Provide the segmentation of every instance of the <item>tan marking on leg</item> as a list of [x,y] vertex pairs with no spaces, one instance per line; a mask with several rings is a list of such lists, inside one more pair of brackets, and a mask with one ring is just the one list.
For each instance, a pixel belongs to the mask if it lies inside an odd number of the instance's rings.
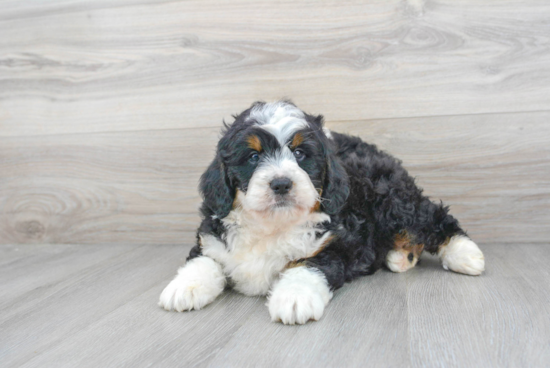
[[332,240],[336,238],[336,236],[334,235],[330,235],[322,244],[312,255],[307,258],[309,258],[313,257],[317,255],[329,245]]
[[[395,236],[394,245],[393,249],[389,251],[386,260],[386,264],[391,271],[396,272],[404,272],[415,266],[424,248],[424,244],[415,244],[412,238],[408,232],[403,231]],[[412,260],[408,258],[412,253]]]
[[306,266],[306,260],[309,258],[315,257],[317,255],[327,247],[331,242],[333,240],[336,238],[336,235],[330,235],[321,245],[317,250],[310,255],[302,259],[294,261],[289,262],[285,267],[286,268],[292,268],[302,266]]
[[393,249],[396,250],[402,249],[408,247],[410,247],[411,243],[411,238],[408,232],[406,231],[402,231],[394,237],[394,245]]
[[312,208],[311,206],[310,213],[317,212],[320,210],[320,205],[321,205],[320,201],[316,201],[316,202]]
[[423,251],[424,247],[424,244],[417,244],[415,245],[414,245],[412,250],[414,255],[416,259],[418,259]]
[[305,261],[301,260],[303,261],[292,261],[288,263],[285,267],[285,269],[295,268],[298,267],[302,267],[306,266],[305,263]]

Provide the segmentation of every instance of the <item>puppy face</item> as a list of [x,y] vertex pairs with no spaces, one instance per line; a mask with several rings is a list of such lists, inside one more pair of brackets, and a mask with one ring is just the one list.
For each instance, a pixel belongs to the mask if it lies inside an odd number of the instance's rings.
[[[228,127],[218,145],[217,157],[201,179],[201,190],[205,200],[204,205],[220,218],[224,218],[235,205],[241,206],[245,210],[263,217],[278,217],[293,218],[320,208],[319,202],[333,202],[323,207],[330,209],[340,206],[344,203],[335,203],[347,196],[347,177],[332,153],[329,141],[322,128],[322,116],[315,117],[304,113],[291,103],[287,102],[267,103],[257,103],[236,117],[235,123]],[[329,198],[330,192],[334,192],[337,186],[341,192],[338,198]],[[335,175],[341,177],[337,180],[331,182]]]

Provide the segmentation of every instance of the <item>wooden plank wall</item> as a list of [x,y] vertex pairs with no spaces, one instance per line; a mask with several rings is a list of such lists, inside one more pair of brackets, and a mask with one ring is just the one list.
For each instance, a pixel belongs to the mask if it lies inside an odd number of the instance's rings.
[[445,201],[475,239],[485,243],[549,242],[550,203],[550,3],[546,1],[419,1],[202,1],[102,0],[30,1],[5,0],[0,3],[0,243],[107,243],[166,244],[191,242],[198,219],[197,179],[212,157],[221,122],[256,101],[290,97],[306,111],[324,114],[329,128],[358,135],[401,158],[429,195]]

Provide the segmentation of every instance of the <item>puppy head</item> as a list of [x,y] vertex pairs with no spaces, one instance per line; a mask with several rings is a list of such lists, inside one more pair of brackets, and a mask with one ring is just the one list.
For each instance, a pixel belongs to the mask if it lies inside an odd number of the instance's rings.
[[318,209],[330,214],[335,214],[340,211],[349,193],[346,174],[334,154],[332,145],[323,129],[323,117],[306,114],[289,101],[282,101],[274,103],[257,102],[250,108],[235,117],[235,122],[226,128],[218,145],[216,157],[201,178],[200,189],[204,198],[204,205],[220,219],[226,217],[234,206],[240,206],[243,210],[265,218],[283,218],[291,220]]

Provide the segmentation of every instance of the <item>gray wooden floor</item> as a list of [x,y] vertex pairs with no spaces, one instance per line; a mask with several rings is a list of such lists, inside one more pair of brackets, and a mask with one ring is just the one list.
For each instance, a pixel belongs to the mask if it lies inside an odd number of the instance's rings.
[[[255,2],[248,0],[95,0],[39,1],[2,0],[0,12],[0,367],[215,366],[546,367],[550,366],[550,226],[550,2],[546,0],[479,1],[475,0],[348,0]],[[229,291],[203,311],[180,314],[165,312],[156,306],[158,296],[185,258],[190,246],[199,221],[197,181],[213,156],[222,121],[258,100],[272,100],[289,96],[305,111],[323,114],[330,129],[359,136],[402,159],[405,166],[432,199],[442,199],[486,253],[487,273],[478,278],[447,273],[428,255],[421,266],[400,276],[383,271],[348,285],[337,292],[321,321],[298,327],[271,323],[263,298],[248,298]]]
[[506,246],[481,244],[487,258],[487,271],[482,277],[470,277],[447,272],[440,268],[436,258],[425,254],[419,266],[405,274],[394,274],[384,270],[346,285],[336,293],[321,321],[301,326],[286,326],[270,322],[264,298],[254,298],[227,291],[211,305],[201,311],[182,313],[167,312],[156,306],[159,294],[182,262],[189,248],[184,246],[86,245],[5,245],[0,248],[0,281],[2,288],[0,303],[0,362],[5,367],[204,366],[282,366],[467,367],[541,367],[550,365],[550,315],[549,248],[547,244]]

